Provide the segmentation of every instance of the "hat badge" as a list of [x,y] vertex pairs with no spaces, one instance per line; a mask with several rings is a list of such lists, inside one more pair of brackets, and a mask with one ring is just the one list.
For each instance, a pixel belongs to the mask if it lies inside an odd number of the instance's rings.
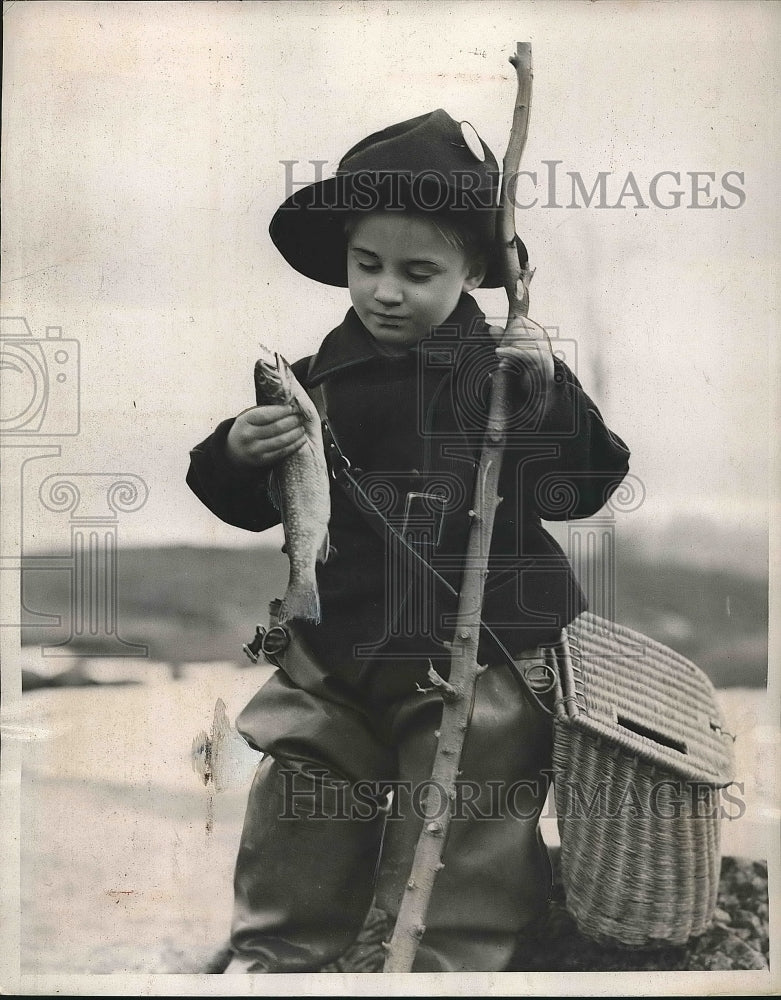
[[461,121],[460,125],[462,136],[467,147],[474,157],[480,162],[485,162],[485,153],[480,139],[474,127],[468,121]]

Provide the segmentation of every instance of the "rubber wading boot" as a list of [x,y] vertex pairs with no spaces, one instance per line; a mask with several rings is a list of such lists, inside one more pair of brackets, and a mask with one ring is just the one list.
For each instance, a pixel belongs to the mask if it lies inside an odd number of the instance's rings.
[[[510,962],[519,933],[542,914],[550,896],[551,871],[547,852],[538,830],[538,819],[546,797],[548,781],[544,770],[550,766],[552,734],[549,718],[526,702],[508,668],[491,668],[480,677],[465,745],[453,816],[443,854],[444,868],[438,873],[425,921],[426,930],[416,955],[412,971],[504,971]],[[395,920],[406,888],[412,859],[422,823],[422,795],[440,796],[438,808],[445,809],[444,791],[431,786],[430,775],[442,710],[429,704],[417,710],[412,702],[409,711],[398,716],[399,778],[409,780],[413,793],[390,808],[375,904]]]
[[230,943],[236,954],[225,972],[312,973],[341,955],[357,937],[370,906],[385,817],[384,805],[363,797],[358,802],[348,781],[329,774],[310,762],[295,760],[279,761],[269,757],[261,761],[250,792],[234,877],[235,901]]

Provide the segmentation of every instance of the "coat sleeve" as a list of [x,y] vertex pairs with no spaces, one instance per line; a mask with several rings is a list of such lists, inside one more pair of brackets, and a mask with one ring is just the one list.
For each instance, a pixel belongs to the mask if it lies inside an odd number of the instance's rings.
[[[236,418],[230,418],[220,423],[213,433],[191,450],[189,467],[186,479],[188,486],[203,504],[224,522],[248,530],[258,532],[280,523],[280,514],[270,499],[268,491],[270,469],[246,470],[237,468],[227,456],[226,438]],[[307,368],[309,358],[292,365],[294,374],[301,381]]]
[[516,462],[528,463],[528,472],[523,475],[523,493],[541,519],[555,521],[582,518],[595,514],[607,501],[628,472],[630,452],[623,440],[607,427],[597,407],[585,392],[576,376],[563,361],[554,356],[554,381],[544,413],[534,412],[519,403],[514,410],[520,415],[512,434],[511,445],[516,453]]
[[189,467],[186,481],[192,491],[205,506],[224,522],[247,530],[259,532],[280,522],[280,516],[268,497],[269,470],[252,470],[248,472],[238,469],[230,463],[226,453],[226,439],[235,417],[221,422],[213,433],[191,450]]

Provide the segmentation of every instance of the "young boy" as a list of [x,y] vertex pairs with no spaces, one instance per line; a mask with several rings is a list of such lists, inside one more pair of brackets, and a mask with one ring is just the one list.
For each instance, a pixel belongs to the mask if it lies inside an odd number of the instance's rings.
[[[447,677],[452,636],[496,344],[470,291],[502,284],[494,242],[498,169],[492,153],[471,128],[439,110],[369,136],[345,155],[336,176],[297,191],[277,212],[269,228],[275,245],[294,268],[315,281],[349,288],[352,307],[314,355],[293,365],[295,375],[324,411],[336,446],[328,451],[361,489],[347,490],[336,472],[331,484],[330,556],[317,570],[323,620],[288,622],[289,645],[274,659],[280,667],[240,715],[237,727],[250,744],[265,753],[251,790],[236,867],[231,972],[314,972],[346,951],[362,926],[371,901],[396,917],[420,827],[420,801],[436,748],[441,701],[427,678],[430,665]],[[551,873],[538,830],[552,743],[549,719],[525,692],[523,669],[586,605],[563,552],[540,523],[595,514],[628,471],[628,449],[607,427],[568,366],[552,355],[544,330],[531,323],[528,344],[513,350],[513,416],[504,457],[482,618],[480,661],[490,668],[480,676],[461,766],[462,797],[453,819],[414,971],[501,971],[508,966],[517,936],[547,902]],[[305,443],[299,416],[286,406],[255,406],[224,422],[192,452],[188,484],[208,507],[227,523],[258,532],[280,522],[267,491],[270,470]],[[404,537],[400,544],[383,529],[386,521]],[[439,575],[421,569],[415,552]]]

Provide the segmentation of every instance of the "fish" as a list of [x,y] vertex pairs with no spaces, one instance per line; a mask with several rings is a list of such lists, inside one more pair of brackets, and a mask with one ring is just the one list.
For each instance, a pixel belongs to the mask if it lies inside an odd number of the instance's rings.
[[315,405],[293,373],[287,361],[279,354],[262,347],[263,354],[255,363],[254,374],[257,405],[289,404],[300,414],[307,439],[302,447],[273,466],[270,474],[268,491],[270,498],[280,513],[285,535],[285,550],[289,561],[289,580],[278,613],[280,624],[296,618],[319,623],[321,619],[321,606],[316,574],[316,563],[325,561],[329,556],[330,478],[323,444],[320,416]]

